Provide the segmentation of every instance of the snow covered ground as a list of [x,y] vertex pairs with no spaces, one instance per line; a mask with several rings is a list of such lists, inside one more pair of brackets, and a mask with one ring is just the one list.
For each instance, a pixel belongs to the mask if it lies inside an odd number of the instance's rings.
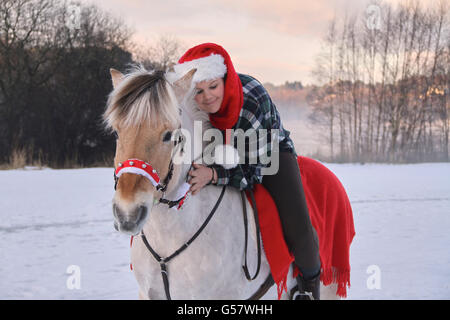
[[[111,206],[113,192],[113,172],[111,168],[69,170],[16,170],[0,171],[0,299],[137,299],[137,285],[129,266],[129,238],[114,231]],[[348,299],[450,299],[450,164],[430,164],[398,165],[380,165],[326,164],[341,180],[346,188],[353,207],[356,233],[351,249],[351,287],[348,294]],[[75,288],[66,282],[71,279],[70,266],[76,266],[80,272],[80,289]]]

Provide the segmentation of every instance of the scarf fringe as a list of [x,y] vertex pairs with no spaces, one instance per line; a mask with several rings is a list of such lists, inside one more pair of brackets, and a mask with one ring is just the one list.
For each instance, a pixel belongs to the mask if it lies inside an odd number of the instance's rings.
[[283,292],[283,291],[287,293],[287,274],[286,274],[283,279],[276,283],[277,284],[277,288],[278,300],[280,300],[282,296]]
[[350,269],[341,269],[333,267],[326,268],[322,268],[321,272],[320,279],[325,286],[329,285],[332,283],[337,283],[337,289],[336,293],[339,297],[343,298],[347,298],[347,285],[350,289]]

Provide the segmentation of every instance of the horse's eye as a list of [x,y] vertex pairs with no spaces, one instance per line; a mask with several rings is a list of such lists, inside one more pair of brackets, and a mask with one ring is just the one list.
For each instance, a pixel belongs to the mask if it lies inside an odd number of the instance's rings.
[[163,142],[167,142],[170,141],[172,136],[172,132],[169,131],[165,133],[163,137]]
[[119,139],[118,133],[115,131],[113,133],[114,138],[117,140]]

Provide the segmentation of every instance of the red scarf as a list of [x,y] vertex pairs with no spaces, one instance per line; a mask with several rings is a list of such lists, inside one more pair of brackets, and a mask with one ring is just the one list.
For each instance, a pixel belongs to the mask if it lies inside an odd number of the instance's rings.
[[215,114],[209,114],[211,124],[216,128],[221,130],[230,129],[236,124],[243,104],[243,93],[242,84],[238,75],[235,70],[230,57],[226,50],[222,47],[213,43],[205,43],[189,49],[179,60],[178,63],[180,64],[213,54],[220,54],[224,59],[227,70],[224,86],[224,97],[220,108]]
[[[321,267],[320,279],[325,286],[333,282],[338,284],[336,295],[346,298],[346,289],[350,284],[350,268],[349,255],[350,245],[355,234],[352,210],[348,197],[343,186],[336,176],[322,164],[312,159],[304,157],[298,157],[301,176],[312,224],[316,230],[319,239]],[[273,278],[278,288],[278,298],[281,298],[282,291],[286,290],[286,278],[293,259],[285,243],[276,206],[267,190],[260,184],[256,184],[254,188],[255,198],[259,216],[261,235],[267,259],[269,263]],[[293,276],[299,274],[297,269]]]

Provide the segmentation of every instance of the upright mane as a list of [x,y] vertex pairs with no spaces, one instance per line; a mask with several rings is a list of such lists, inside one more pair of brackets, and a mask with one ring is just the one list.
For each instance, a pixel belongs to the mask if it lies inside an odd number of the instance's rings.
[[116,86],[110,94],[108,98],[106,110],[103,117],[106,128],[113,130],[117,130],[117,128],[127,128],[133,126],[139,126],[144,123],[154,125],[162,123],[168,123],[174,126],[179,126],[180,119],[177,100],[173,91],[165,77],[165,72],[161,70],[148,71],[143,66],[134,66],[124,77],[120,84]]

